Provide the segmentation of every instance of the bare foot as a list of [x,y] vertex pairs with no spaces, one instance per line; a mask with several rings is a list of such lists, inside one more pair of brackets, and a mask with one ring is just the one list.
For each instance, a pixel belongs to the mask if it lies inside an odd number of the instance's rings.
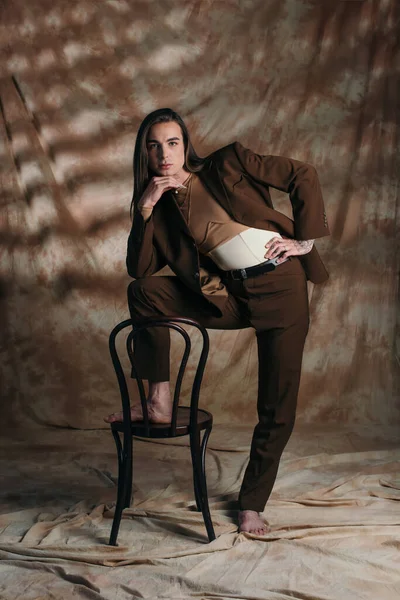
[[258,512],[250,510],[244,510],[238,512],[239,526],[239,532],[247,532],[252,534],[261,536],[266,535],[270,531],[270,527],[268,523],[262,518]]
[[[172,403],[169,385],[169,382],[158,382],[149,384],[149,393],[147,403],[149,421],[152,423],[170,423],[172,415]],[[131,408],[131,421],[143,421],[143,414],[141,405],[137,405],[132,407]],[[123,421],[123,412],[115,412],[103,418],[106,423],[121,422]]]
[[[131,421],[143,421],[143,414],[141,405],[131,407]],[[122,411],[120,412],[116,412],[109,415],[103,418],[106,423],[121,422],[123,421],[123,415]],[[150,414],[149,408],[150,408],[148,405],[148,411]]]
[[[155,408],[148,404],[148,418],[151,423],[170,423],[172,416],[172,411],[167,411],[163,412],[162,410]],[[131,408],[131,421],[143,421],[143,414],[141,406],[136,406]],[[113,413],[103,418],[106,423],[121,422],[123,421],[123,415],[122,411],[120,412]]]

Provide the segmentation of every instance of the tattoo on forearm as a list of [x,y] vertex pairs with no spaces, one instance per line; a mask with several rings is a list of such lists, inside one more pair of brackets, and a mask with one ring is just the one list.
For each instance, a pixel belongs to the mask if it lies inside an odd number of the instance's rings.
[[298,250],[303,254],[305,254],[311,251],[314,241],[315,240],[303,240],[299,241],[296,241],[296,245],[298,246]]

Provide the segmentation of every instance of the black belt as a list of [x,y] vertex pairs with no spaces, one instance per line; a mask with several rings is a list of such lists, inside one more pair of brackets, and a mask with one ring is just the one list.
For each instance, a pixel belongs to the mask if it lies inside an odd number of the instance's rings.
[[243,269],[236,269],[227,271],[223,271],[221,276],[222,280],[242,280],[268,272],[274,270],[278,266],[280,266],[276,264],[276,259],[269,259],[269,260],[254,266]]

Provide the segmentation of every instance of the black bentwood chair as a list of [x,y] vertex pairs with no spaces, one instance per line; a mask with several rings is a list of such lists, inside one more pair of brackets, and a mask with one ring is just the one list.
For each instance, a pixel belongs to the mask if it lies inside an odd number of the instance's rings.
[[[202,512],[208,536],[210,542],[216,538],[209,510],[205,470],[205,458],[207,442],[211,432],[213,419],[211,413],[198,408],[200,388],[209,349],[209,338],[206,329],[192,319],[177,317],[160,317],[143,320],[135,326],[130,319],[120,323],[112,330],[109,340],[109,348],[121,395],[123,414],[123,422],[111,422],[111,429],[117,447],[118,463],[118,485],[117,500],[110,538],[109,545],[117,545],[117,538],[123,509],[130,506],[132,493],[132,435],[144,438],[168,438],[189,435],[193,470],[194,491],[197,510]],[[149,327],[166,327],[180,333],[184,339],[185,347],[177,375],[173,399],[173,406],[171,422],[167,424],[149,423],[146,398],[143,382],[138,376],[133,354],[133,343],[138,332]],[[116,347],[116,337],[119,332],[128,327],[133,328],[126,339],[126,347],[133,373],[136,377],[143,414],[143,421],[131,421],[129,394],[124,374]],[[182,323],[197,328],[202,336],[202,349],[195,373],[191,394],[190,406],[179,406],[181,385],[191,349],[190,338]],[[120,434],[123,433],[123,443],[121,443]],[[201,442],[201,433],[204,429],[204,434]]]

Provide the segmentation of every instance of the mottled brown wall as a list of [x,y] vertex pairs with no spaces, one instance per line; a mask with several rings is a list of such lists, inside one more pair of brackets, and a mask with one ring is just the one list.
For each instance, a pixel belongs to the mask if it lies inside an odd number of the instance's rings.
[[[395,353],[398,251],[395,243],[398,188],[399,24],[400,8],[396,0],[318,2],[314,0],[134,1],[123,0],[62,2],[9,0],[1,3],[1,96],[0,141],[1,163],[1,360],[3,405],[0,419],[7,424],[10,415],[27,426],[40,422],[78,427],[101,427],[101,416],[119,402],[107,348],[107,335],[113,325],[127,316],[125,293],[128,280],[124,264],[132,181],[131,164],[136,127],[146,113],[160,106],[171,106],[181,113],[190,125],[199,153],[204,154],[236,139],[260,153],[282,154],[314,163],[320,176],[333,235],[317,244],[332,276],[328,284],[311,289],[312,328],[307,341],[298,420],[310,422],[395,422],[399,420],[398,381]],[[236,332],[211,332],[212,352],[202,399],[220,420],[242,421],[254,404],[256,381],[256,353],[252,330]],[[284,195],[275,194],[277,205],[288,211]]]

